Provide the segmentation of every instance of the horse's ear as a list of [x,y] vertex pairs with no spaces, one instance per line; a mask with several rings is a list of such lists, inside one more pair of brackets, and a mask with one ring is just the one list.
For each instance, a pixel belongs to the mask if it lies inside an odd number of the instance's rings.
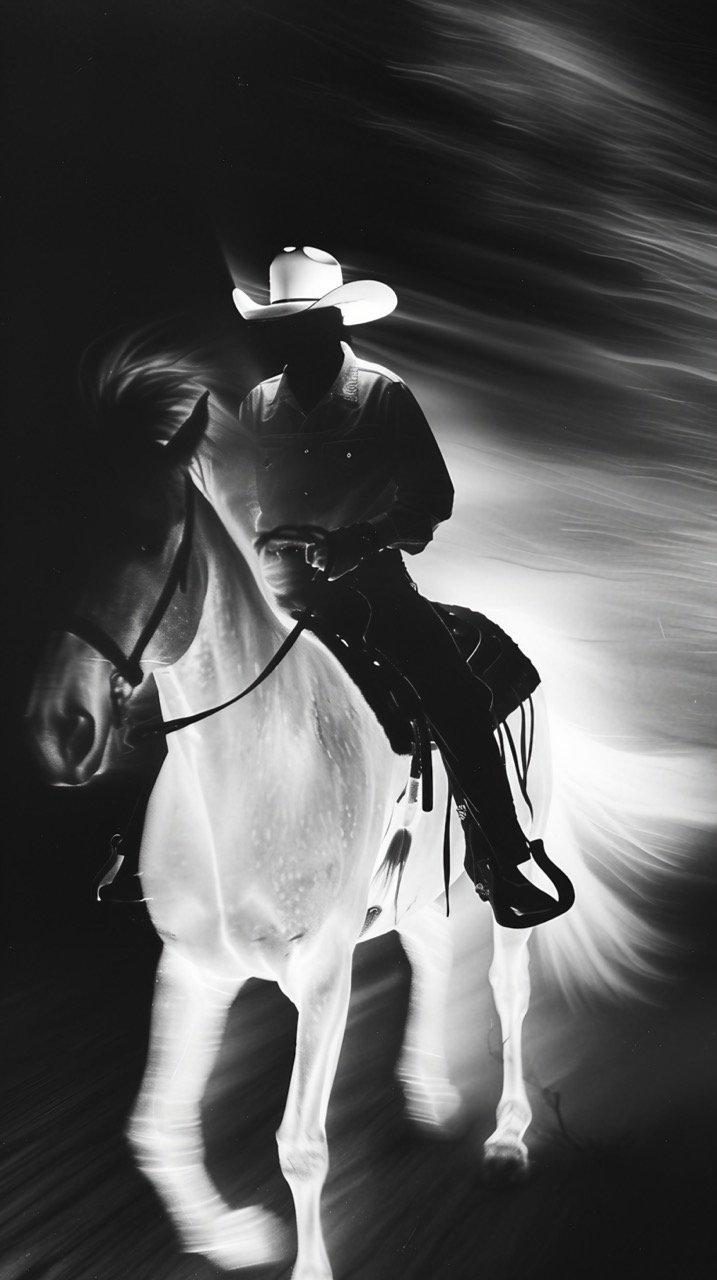
[[198,446],[207,428],[209,420],[208,400],[210,392],[206,391],[198,400],[189,416],[162,450],[162,463],[171,469],[188,465]]

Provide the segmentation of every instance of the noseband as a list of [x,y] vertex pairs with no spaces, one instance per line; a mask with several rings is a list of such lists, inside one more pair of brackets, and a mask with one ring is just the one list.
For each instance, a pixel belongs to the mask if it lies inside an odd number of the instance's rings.
[[112,707],[112,722],[115,728],[122,728],[127,718],[127,704],[134,690],[142,683],[144,675],[140,664],[145,651],[155,634],[177,589],[186,590],[188,565],[191,552],[195,509],[194,486],[187,472],[185,476],[185,508],[182,534],[165,581],[154,605],[131,651],[126,655],[114,638],[97,623],[74,613],[62,621],[62,629],[82,640],[111,663],[110,686],[110,699]]

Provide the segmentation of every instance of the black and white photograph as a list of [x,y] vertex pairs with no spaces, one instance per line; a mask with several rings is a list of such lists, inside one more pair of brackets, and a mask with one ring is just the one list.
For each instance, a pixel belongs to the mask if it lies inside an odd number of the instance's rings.
[[692,1280],[713,1275],[717,1253],[717,127],[711,11],[696,0],[360,0],[6,0],[2,13],[5,476],[0,1036],[0,1280]]

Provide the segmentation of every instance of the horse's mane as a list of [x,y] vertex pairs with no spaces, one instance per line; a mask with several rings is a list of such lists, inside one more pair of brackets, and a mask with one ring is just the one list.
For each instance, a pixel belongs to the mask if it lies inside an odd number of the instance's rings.
[[116,438],[123,437],[126,443],[165,440],[171,436],[203,390],[200,373],[182,353],[172,349],[163,342],[161,329],[154,326],[119,335],[109,335],[95,341],[83,354],[79,371],[80,394],[93,427]]
[[202,326],[202,337],[180,316],[129,330],[114,331],[96,340],[84,351],[79,368],[79,394],[97,444],[110,440],[125,451],[139,450],[141,454],[148,444],[169,441],[205,390],[210,390],[211,424],[206,450],[210,456],[229,432],[237,435],[237,406],[261,375],[241,336],[218,324]]

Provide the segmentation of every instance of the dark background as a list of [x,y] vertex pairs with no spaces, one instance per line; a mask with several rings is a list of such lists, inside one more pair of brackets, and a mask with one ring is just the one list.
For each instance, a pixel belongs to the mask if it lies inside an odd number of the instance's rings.
[[[79,357],[98,336],[179,315],[189,332],[243,335],[230,299],[231,275],[262,285],[268,260],[286,242],[327,247],[358,274],[379,276],[409,294],[438,298],[540,333],[560,326],[597,343],[608,333],[628,333],[648,351],[664,346],[664,330],[651,324],[645,294],[633,310],[563,286],[544,289],[540,272],[596,285],[595,247],[610,235],[595,198],[623,183],[657,219],[690,204],[713,226],[715,196],[703,168],[713,124],[713,58],[708,7],[692,3],[481,6],[476,11],[531,18],[528,48],[568,32],[598,57],[607,55],[673,105],[667,124],[643,104],[637,129],[600,115],[570,117],[570,92],[520,62],[489,62],[498,83],[532,88],[532,128],[506,136],[509,97],[492,88],[477,29],[455,42],[450,14],[470,18],[471,7],[374,0],[346,7],[293,0],[58,4],[16,1],[4,6],[5,252],[8,283],[3,321],[5,411],[4,664],[6,774],[4,892],[9,1129],[6,1280],[210,1276],[209,1264],[181,1257],[159,1210],[120,1145],[122,1118],[139,1078],[157,945],[142,914],[97,914],[90,879],[132,797],[127,780],[108,781],[89,794],[49,793],[32,768],[19,723],[47,629],[60,608],[87,532],[82,513],[86,431],[77,389]],[[335,1116],[337,1209],[350,1225],[336,1249],[341,1277],[489,1275],[662,1274],[712,1274],[697,1253],[712,1246],[709,1140],[715,1141],[714,1098],[705,1082],[714,1053],[712,883],[691,895],[684,982],[692,995],[670,1026],[644,1009],[593,1005],[579,1023],[619,1094],[627,1075],[633,1101],[644,1087],[634,1062],[658,1073],[668,1097],[682,1050],[699,1056],[699,1098],[618,1149],[562,1140],[554,1109],[541,1091],[543,1174],[513,1201],[477,1188],[469,1137],[437,1152],[405,1136],[389,1073],[406,998],[406,968],[388,944],[359,962],[358,990],[388,995],[387,1021],[368,1024],[374,1059],[346,1058]],[[253,1128],[240,1108],[236,1134],[266,1178],[288,1059],[270,1070],[291,1030],[291,1015],[269,997],[268,1014],[256,994],[247,1003],[244,1029],[264,1067],[245,1084],[259,1120]],[[404,332],[409,358],[461,358],[450,332]],[[685,438],[611,439],[608,444],[637,458],[685,457]],[[616,289],[634,288],[641,265],[612,240],[600,269]],[[592,1063],[573,1079],[587,1101],[577,1114],[594,1136],[601,1128]],[[437,46],[448,31],[447,47],[468,77],[463,93],[438,69]],[[690,141],[682,170],[657,155],[655,136],[679,151],[680,129]],[[709,346],[709,310],[683,338],[690,351]],[[705,443],[710,401],[694,398],[693,439]],[[536,427],[522,418],[509,428],[528,447]],[[358,1131],[361,1180],[348,1159]],[[558,1027],[568,1017],[562,1004],[547,1009]],[[704,262],[703,301],[715,284]],[[692,162],[693,197],[685,196],[685,172]],[[358,1048],[364,1012],[348,1038]],[[372,1123],[357,1103],[365,1090]],[[234,1097],[225,1080],[216,1096]]]

